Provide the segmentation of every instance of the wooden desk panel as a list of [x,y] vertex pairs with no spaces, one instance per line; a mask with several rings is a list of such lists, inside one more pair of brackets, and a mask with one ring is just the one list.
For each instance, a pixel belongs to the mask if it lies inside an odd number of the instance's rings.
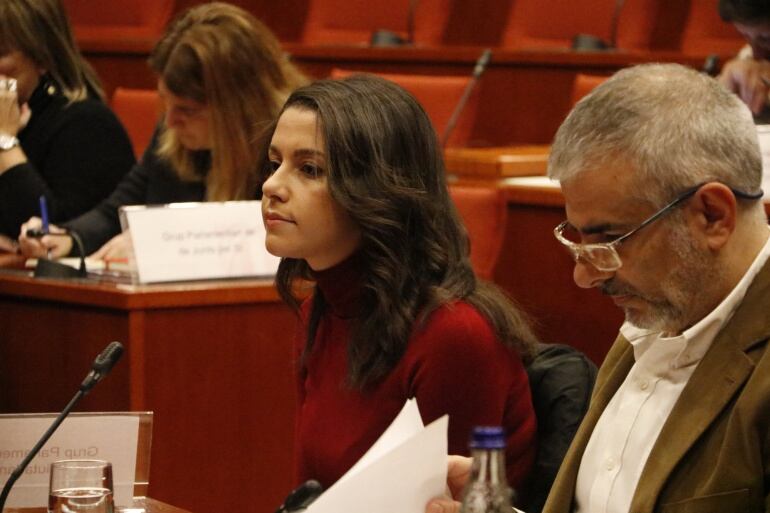
[[527,176],[546,175],[547,165],[551,145],[530,145],[528,146],[473,148],[447,148],[444,152],[445,167],[448,174],[460,176],[466,179],[497,179],[518,176]]
[[588,290],[578,288],[572,279],[573,261],[552,235],[553,228],[565,219],[563,200],[558,205],[561,195],[557,190],[554,198],[542,202],[542,196],[550,193],[536,190],[530,199],[519,190],[509,187],[508,212],[509,216],[504,244],[493,280],[510,294],[534,320],[536,331],[543,342],[568,344],[577,348],[590,357],[597,365],[601,364],[616,336],[624,316],[611,300],[594,289]]
[[238,510],[248,503],[250,511],[272,512],[293,486],[292,450],[295,401],[291,344],[297,320],[279,300],[271,284],[264,282],[222,282],[179,285],[118,288],[110,285],[80,284],[0,274],[0,391],[0,412],[59,411],[72,396],[95,358],[109,340],[119,340],[127,347],[122,363],[81,402],[80,411],[151,410],[155,412],[149,489],[152,496],[194,511]]
[[[130,509],[123,508],[115,509],[119,513],[170,513],[190,513],[189,511],[146,497],[135,497],[133,505]],[[3,508],[3,513],[47,513],[47,508]]]

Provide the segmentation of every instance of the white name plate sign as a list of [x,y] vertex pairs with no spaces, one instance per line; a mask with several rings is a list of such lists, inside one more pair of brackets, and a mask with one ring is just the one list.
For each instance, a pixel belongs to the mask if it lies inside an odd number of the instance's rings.
[[[48,506],[49,476],[51,463],[58,460],[73,459],[97,459],[111,462],[113,469],[114,500],[118,506],[129,506],[133,503],[134,480],[136,471],[137,449],[140,419],[138,414],[134,415],[84,414],[80,413],[69,416],[30,463],[13,488],[6,503],[7,507],[27,508]],[[57,414],[26,414],[22,415],[0,415],[0,480],[4,483],[51,424]]]
[[261,213],[261,201],[235,201],[231,202],[180,203],[154,207],[134,206],[121,208],[124,227],[130,230],[138,278],[141,283],[248,277],[266,277],[275,275],[280,259],[268,253],[265,247],[265,231]]

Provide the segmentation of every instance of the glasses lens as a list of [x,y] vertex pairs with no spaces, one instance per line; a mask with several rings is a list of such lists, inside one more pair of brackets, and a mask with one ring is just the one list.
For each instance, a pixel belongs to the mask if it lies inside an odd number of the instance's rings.
[[613,247],[605,245],[589,245],[582,248],[582,257],[588,262],[599,270],[607,272],[616,270],[621,267],[621,262],[619,256]]
[[556,236],[568,251],[576,262],[581,260],[592,265],[600,271],[611,272],[616,270],[621,267],[622,263],[614,247],[610,244],[582,244],[580,232],[566,222],[557,227],[554,231]]
[[574,244],[581,244],[581,237],[580,232],[568,223],[566,223],[561,226],[560,233],[563,238],[570,242]]

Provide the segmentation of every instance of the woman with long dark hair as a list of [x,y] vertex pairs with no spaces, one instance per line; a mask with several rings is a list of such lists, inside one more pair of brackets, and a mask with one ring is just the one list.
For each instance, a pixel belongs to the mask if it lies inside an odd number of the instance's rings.
[[[449,450],[466,455],[469,433],[474,425],[504,425],[508,438],[508,476],[515,487],[523,482],[535,455],[535,421],[524,363],[531,353],[535,338],[522,314],[492,285],[478,281],[470,265],[468,238],[449,195],[439,145],[428,118],[414,98],[398,86],[379,78],[364,75],[340,81],[318,81],[291,94],[270,136],[270,144],[263,158],[263,215],[266,225],[268,251],[282,257],[276,280],[282,298],[301,312],[303,330],[297,344],[299,401],[296,447],[299,480],[315,478],[328,487],[359,459],[396,416],[408,398],[416,398],[425,423],[449,413]],[[311,297],[301,304],[294,292],[299,278],[315,282]]]

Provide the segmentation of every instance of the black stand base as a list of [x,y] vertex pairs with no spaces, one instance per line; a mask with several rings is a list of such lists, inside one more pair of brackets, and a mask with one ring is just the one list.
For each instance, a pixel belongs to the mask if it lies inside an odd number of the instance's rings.
[[373,47],[394,47],[407,45],[408,41],[391,31],[385,30],[378,30],[373,32],[370,41],[370,45]]
[[34,271],[34,277],[67,278],[85,278],[87,274],[84,269],[76,269],[67,265],[56,262],[46,259],[38,259],[38,263]]
[[596,36],[588,34],[576,34],[572,40],[572,49],[578,51],[600,51],[611,50],[612,46]]

